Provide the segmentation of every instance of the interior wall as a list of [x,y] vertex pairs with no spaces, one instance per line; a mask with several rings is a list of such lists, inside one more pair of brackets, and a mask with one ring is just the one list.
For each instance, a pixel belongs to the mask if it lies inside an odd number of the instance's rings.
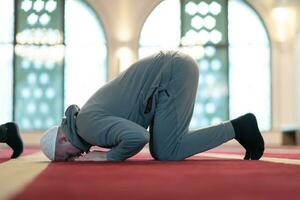
[[[300,125],[300,66],[299,54],[300,48],[299,30],[297,36],[288,39],[287,41],[281,42],[276,39],[276,25],[271,14],[275,4],[276,0],[247,0],[248,3],[252,5],[261,16],[265,23],[270,35],[272,52],[272,101],[273,131],[279,131],[283,128]],[[150,12],[163,0],[87,0],[90,5],[94,8],[101,19],[107,35],[108,49],[109,81],[119,74],[120,63],[119,54],[120,48],[125,47],[130,58],[130,64],[137,60],[139,40],[139,35],[142,28],[143,24]],[[290,0],[292,6],[296,7],[298,14],[300,11],[299,1]],[[296,31],[299,29],[299,14],[298,18],[295,22]]]
[[[296,36],[295,48],[294,55],[293,54],[295,61],[296,69],[296,73],[294,74],[295,84],[296,103],[296,115],[297,127],[299,131],[300,129],[300,55],[300,28],[298,28]],[[296,21],[300,21],[300,16],[298,16],[298,20]]]

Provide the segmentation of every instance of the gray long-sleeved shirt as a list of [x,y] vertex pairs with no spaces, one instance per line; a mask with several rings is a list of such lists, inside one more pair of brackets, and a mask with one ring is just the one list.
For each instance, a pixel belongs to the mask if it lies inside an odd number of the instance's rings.
[[[143,114],[146,108],[147,100],[157,88],[160,82],[160,76],[164,68],[162,65],[165,63],[165,53],[160,52],[144,59],[143,59],[129,67],[128,69],[99,89],[86,103],[82,108],[80,113],[95,112],[103,112],[113,116],[115,116],[130,120],[146,128],[148,126],[148,122]],[[170,52],[168,52],[169,57]]]

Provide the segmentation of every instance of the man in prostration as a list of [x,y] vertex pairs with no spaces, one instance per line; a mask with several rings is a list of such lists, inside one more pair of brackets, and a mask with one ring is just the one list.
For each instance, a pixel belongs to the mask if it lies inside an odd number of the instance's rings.
[[[253,114],[249,113],[232,120],[221,123],[217,125],[195,130],[189,130],[189,126],[193,112],[198,84],[199,70],[196,62],[190,56],[178,51],[161,51],[132,64],[128,69],[96,91],[88,100],[81,109],[75,105],[71,105],[67,109],[60,125],[51,128],[46,131],[41,140],[41,147],[44,153],[50,160],[57,161],[123,161],[138,153],[149,141],[149,147],[152,157],[157,160],[181,160],[194,155],[216,147],[230,140],[235,139],[245,148],[246,152],[244,159],[251,160],[259,160],[264,153],[264,141],[258,127],[256,118]],[[97,151],[89,151],[92,146],[97,146],[111,149],[107,152]]]

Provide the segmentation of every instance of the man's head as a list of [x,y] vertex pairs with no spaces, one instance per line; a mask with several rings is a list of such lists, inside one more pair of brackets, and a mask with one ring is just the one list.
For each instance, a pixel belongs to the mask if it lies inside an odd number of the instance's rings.
[[40,142],[41,148],[43,152],[50,160],[55,161],[66,161],[70,160],[75,157],[81,155],[83,152],[79,149],[73,145],[67,137],[62,128],[58,126],[56,126],[47,130],[42,137]]

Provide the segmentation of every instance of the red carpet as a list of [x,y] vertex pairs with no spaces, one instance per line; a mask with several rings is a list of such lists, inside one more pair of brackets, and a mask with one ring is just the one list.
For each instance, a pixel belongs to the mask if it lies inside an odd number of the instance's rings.
[[300,165],[288,165],[257,161],[229,160],[213,159],[195,156],[185,161],[173,162],[167,162],[153,161],[148,154],[141,153],[130,160],[125,162],[117,163],[108,162],[104,163],[51,163],[46,170],[42,172],[38,178],[26,187],[23,192],[17,195],[13,198],[22,200],[27,199],[76,199],[131,200],[138,200],[199,199],[256,199],[270,199],[274,200],[281,199],[299,199],[300,193]]

